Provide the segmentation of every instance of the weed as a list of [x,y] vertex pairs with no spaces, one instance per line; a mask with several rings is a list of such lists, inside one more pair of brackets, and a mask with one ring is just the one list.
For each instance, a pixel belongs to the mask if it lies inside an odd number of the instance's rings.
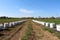
[[31,35],[32,35],[32,31],[33,29],[31,23],[28,28],[28,30],[26,30],[25,36],[20,40],[28,40]]

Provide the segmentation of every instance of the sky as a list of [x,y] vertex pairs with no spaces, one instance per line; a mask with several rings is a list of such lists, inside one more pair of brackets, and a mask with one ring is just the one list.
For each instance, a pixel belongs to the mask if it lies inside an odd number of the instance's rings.
[[60,17],[60,0],[0,0],[0,16],[4,16],[13,17],[39,17],[37,16],[45,17],[49,17],[53,16],[56,17]]

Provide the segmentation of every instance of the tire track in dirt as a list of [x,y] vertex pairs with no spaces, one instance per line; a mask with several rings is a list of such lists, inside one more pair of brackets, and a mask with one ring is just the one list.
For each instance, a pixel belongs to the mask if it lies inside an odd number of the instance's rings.
[[25,22],[27,23],[22,24],[21,28],[22,26],[23,28],[16,33],[10,40],[21,40],[21,39],[23,36],[25,32],[25,31],[27,28],[29,24],[29,21]]
[[42,29],[43,26],[39,24],[35,23],[32,22],[33,30],[35,33],[35,39],[32,40],[59,40],[58,37],[57,37],[53,35],[49,32]]

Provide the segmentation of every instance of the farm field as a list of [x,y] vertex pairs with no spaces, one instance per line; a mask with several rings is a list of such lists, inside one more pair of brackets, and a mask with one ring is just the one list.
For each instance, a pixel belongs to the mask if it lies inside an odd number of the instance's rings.
[[[26,22],[22,23],[21,24],[14,27],[12,27],[6,30],[1,31],[0,34],[0,40],[60,40],[60,35],[58,38],[58,36],[56,36],[60,34],[55,34],[56,33],[52,31],[54,30],[50,31],[48,30],[52,30],[48,28],[48,29],[43,26],[44,25],[38,24],[34,22],[30,19],[29,18]],[[51,34],[51,32],[52,32],[52,33]]]
[[37,20],[45,22],[49,22],[53,23],[60,24],[60,19],[37,19]]
[[[0,33],[4,33],[5,35],[2,35],[0,36],[0,40],[60,40],[57,36],[57,35],[54,34],[55,34],[43,29],[43,28],[46,28],[42,25],[41,24],[37,24],[38,23],[32,22],[31,18],[30,20],[27,20],[27,21],[21,24],[22,24],[10,29],[10,30],[3,30],[3,32]],[[12,35],[14,35],[12,36]],[[14,34],[13,34],[14,33]]]
[[23,18],[13,18],[1,19],[0,17],[0,23],[11,22],[23,20]]

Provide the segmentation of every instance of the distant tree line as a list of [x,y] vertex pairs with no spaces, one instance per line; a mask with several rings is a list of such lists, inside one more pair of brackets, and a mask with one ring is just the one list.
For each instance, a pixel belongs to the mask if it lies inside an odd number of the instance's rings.
[[13,17],[11,17],[1,16],[0,19],[13,19]]
[[[22,17],[22,19],[60,19],[60,17],[53,17],[55,16],[49,17],[42,17],[38,16],[40,17]],[[0,19],[10,19],[14,18],[17,19],[15,17],[11,17],[1,16]]]
[[1,19],[7,19],[9,17],[3,16],[1,17],[0,18]]

